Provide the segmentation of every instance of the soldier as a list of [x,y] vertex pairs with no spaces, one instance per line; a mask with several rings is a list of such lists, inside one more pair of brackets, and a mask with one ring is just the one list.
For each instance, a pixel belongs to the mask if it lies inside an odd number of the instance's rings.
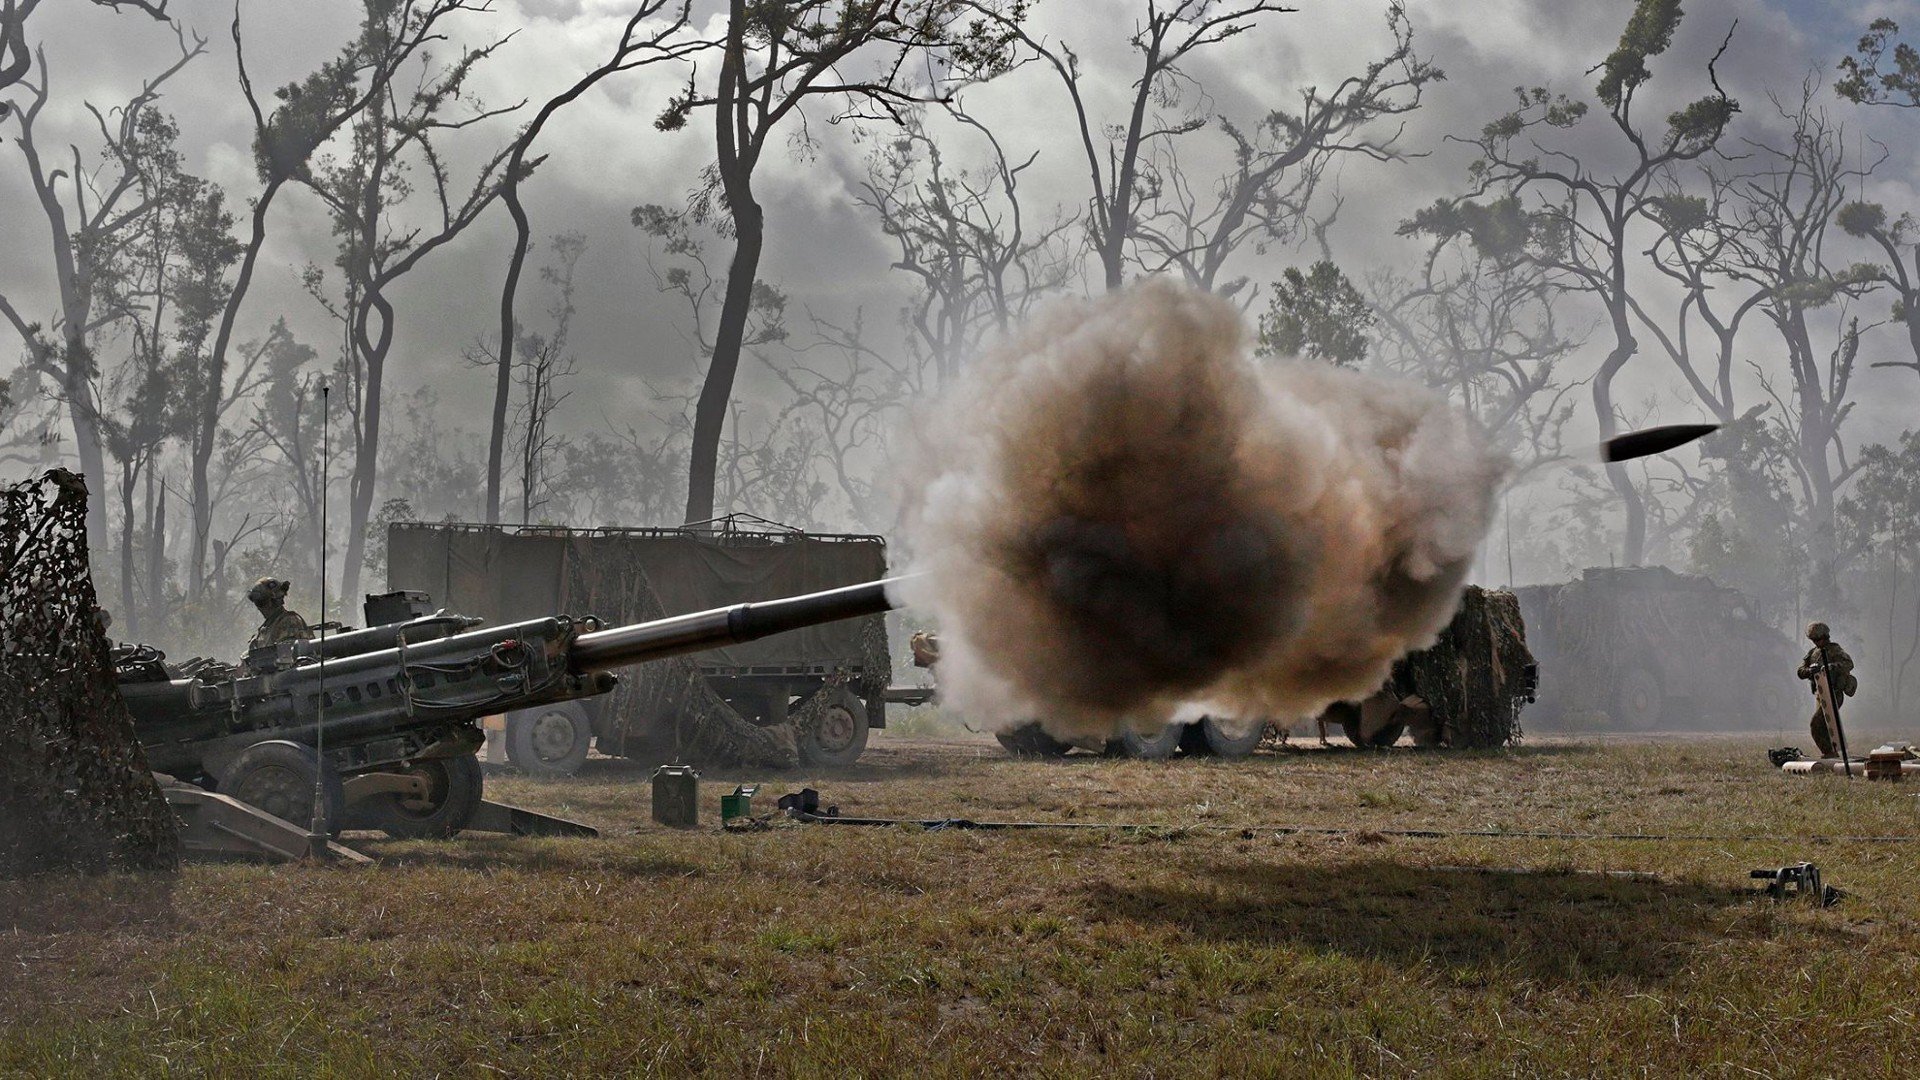
[[312,636],[304,619],[298,614],[286,608],[285,601],[290,585],[288,581],[262,577],[249,590],[247,597],[261,613],[263,622],[249,643],[249,651],[285,641],[308,640]]
[[1834,709],[1838,710],[1842,698],[1855,692],[1858,683],[1852,673],[1853,661],[1844,649],[1831,641],[1829,627],[1820,621],[1808,625],[1806,636],[1814,644],[1798,669],[1798,677],[1810,681],[1816,700],[1816,706],[1811,723],[1811,733],[1823,756],[1827,758],[1838,757],[1838,752],[1823,712],[1818,703],[1819,686],[1815,678],[1824,665],[1833,697]]

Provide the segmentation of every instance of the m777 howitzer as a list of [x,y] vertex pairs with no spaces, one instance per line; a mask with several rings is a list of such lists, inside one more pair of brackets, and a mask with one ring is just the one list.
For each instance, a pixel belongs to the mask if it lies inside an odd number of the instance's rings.
[[[117,669],[121,689],[153,770],[201,784],[299,826],[314,820],[315,790],[325,799],[322,817],[335,832],[344,827],[374,827],[400,838],[447,837],[469,826],[482,809],[482,780],[475,753],[484,740],[478,721],[491,714],[607,693],[616,685],[617,668],[891,609],[886,580],[794,597],[746,604],[608,628],[595,619],[554,616],[477,629],[478,620],[439,612],[425,615],[426,597],[417,593],[368,598],[368,628],[257,649],[239,668],[205,661],[169,668],[158,651],[143,646],[119,650]],[[485,803],[494,819],[517,811]]]

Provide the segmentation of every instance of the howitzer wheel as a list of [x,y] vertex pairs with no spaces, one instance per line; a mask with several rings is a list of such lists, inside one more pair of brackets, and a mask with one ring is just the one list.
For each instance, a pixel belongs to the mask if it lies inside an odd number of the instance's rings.
[[555,778],[573,775],[587,759],[592,737],[591,723],[584,710],[575,702],[562,702],[514,712],[507,716],[507,755],[512,764],[532,777]]
[[1109,753],[1117,752],[1120,756],[1148,760],[1164,760],[1172,757],[1180,745],[1186,724],[1170,723],[1155,734],[1144,735],[1130,729],[1123,731],[1121,735],[1109,743]]
[[1254,723],[1244,730],[1207,715],[1193,727],[1200,731],[1207,749],[1216,756],[1227,758],[1238,758],[1248,756],[1259,746],[1265,736],[1267,725],[1264,720]]
[[455,757],[420,760],[403,769],[382,770],[421,776],[429,788],[424,798],[387,792],[375,795],[355,807],[356,818],[396,839],[447,839],[459,833],[472,819],[482,800],[483,778],[477,758],[470,753]]
[[855,764],[867,745],[869,732],[866,703],[844,686],[833,685],[822,688],[819,693],[824,696],[813,715],[797,732],[799,752],[803,762],[812,765],[845,766]]
[[1070,744],[1057,739],[1046,732],[1038,722],[1030,722],[1007,731],[995,733],[996,741],[1007,751],[1017,757],[1044,758],[1056,758],[1065,756],[1071,748]]
[[284,740],[270,740],[250,746],[237,755],[218,777],[217,791],[306,830],[314,821],[316,777],[324,804],[322,817],[326,834],[336,836],[343,822],[344,797],[340,775],[310,747]]

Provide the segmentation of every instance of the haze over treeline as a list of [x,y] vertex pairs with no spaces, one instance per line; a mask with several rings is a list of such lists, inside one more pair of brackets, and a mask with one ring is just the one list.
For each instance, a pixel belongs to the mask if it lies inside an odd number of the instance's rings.
[[[1229,298],[1257,325],[1261,351],[1415,379],[1448,396],[1516,460],[1516,473],[1474,577],[1488,583],[1562,580],[1587,565],[1661,563],[1739,587],[1782,628],[1816,611],[1858,641],[1893,707],[1920,684],[1920,233],[1914,147],[1920,120],[1920,22],[1887,3],[1688,2],[1400,4],[969,0],[719,3],[430,0],[0,3],[0,234],[6,472],[68,464],[89,476],[96,578],[123,635],[186,651],[233,651],[246,581],[271,572],[313,597],[323,539],[337,596],[381,586],[384,522],[404,518],[651,526],[742,512],[801,527],[891,533],[908,477],[889,472],[898,424],[1034,306],[1167,274]],[[1699,446],[1623,468],[1595,464],[1594,440],[1637,425],[1707,420],[1727,425]]]

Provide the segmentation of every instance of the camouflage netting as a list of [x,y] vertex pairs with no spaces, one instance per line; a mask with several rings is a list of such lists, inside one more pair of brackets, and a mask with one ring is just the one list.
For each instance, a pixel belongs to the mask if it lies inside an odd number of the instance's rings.
[[95,617],[96,599],[89,571],[85,525],[87,494],[82,477],[57,469],[40,479],[0,488],[0,693],[0,877],[50,870],[169,870],[177,865],[179,849],[175,822],[151,774],[114,679],[105,636]]
[[1509,745],[1521,737],[1518,715],[1522,702],[1525,668],[1534,661],[1528,649],[1518,602],[1513,593],[1468,586],[1452,620],[1433,647],[1415,652],[1396,664],[1391,681],[1396,695],[1417,694],[1428,702],[1442,725],[1442,740],[1455,748],[1482,748]]
[[[643,721],[641,726],[673,731],[676,756],[696,761],[790,769],[800,762],[792,724],[761,727],[744,718],[714,690],[689,656],[675,656],[647,664],[644,668],[625,673],[606,704],[610,715]],[[603,546],[595,556],[572,552],[566,562],[571,576],[569,595],[613,626],[663,618],[664,612],[636,550],[629,546]],[[631,733],[631,725],[619,733],[622,746]],[[590,541],[575,538],[575,545]]]

